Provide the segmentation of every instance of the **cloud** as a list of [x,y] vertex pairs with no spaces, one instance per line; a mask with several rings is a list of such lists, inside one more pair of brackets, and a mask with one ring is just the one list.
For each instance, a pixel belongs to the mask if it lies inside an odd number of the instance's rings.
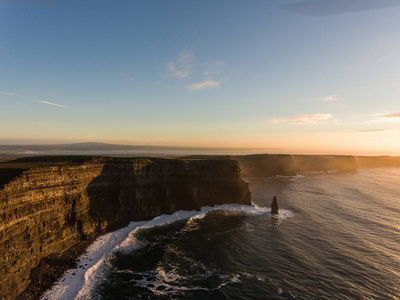
[[287,117],[278,119],[273,119],[269,121],[270,123],[275,124],[279,123],[300,124],[302,125],[307,124],[313,124],[324,123],[325,120],[332,118],[332,114],[325,114],[318,113],[314,114],[300,114]]
[[373,129],[369,130],[358,130],[357,132],[365,133],[366,132],[378,132],[387,131],[387,129]]
[[187,87],[191,90],[200,90],[210,88],[216,88],[220,87],[221,82],[219,81],[217,82],[212,80],[209,80],[198,83],[191,84]]
[[372,116],[375,117],[371,120],[366,122],[366,123],[385,122],[399,122],[400,120],[400,113],[385,113],[383,114],[377,114]]
[[47,126],[51,125],[55,125],[55,123],[40,123],[40,125]]
[[177,59],[174,61],[170,61],[167,66],[167,73],[165,74],[167,77],[184,78],[188,77],[190,74],[190,70],[193,68],[195,60],[193,55],[191,51],[184,51],[179,54]]
[[327,102],[336,101],[339,99],[338,96],[339,95],[331,95],[327,97],[323,99],[323,100]]
[[381,117],[386,118],[400,118],[400,113],[393,113],[391,114],[385,114],[381,115]]

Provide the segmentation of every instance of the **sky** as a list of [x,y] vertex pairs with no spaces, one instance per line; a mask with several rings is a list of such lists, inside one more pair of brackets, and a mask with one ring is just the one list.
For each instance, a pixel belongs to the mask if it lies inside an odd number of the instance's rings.
[[0,0],[0,144],[48,144],[80,142],[102,142],[118,144],[200,147],[233,147],[265,150],[270,153],[384,155],[400,155],[400,0],[222,0],[214,1],[164,0],[95,0]]

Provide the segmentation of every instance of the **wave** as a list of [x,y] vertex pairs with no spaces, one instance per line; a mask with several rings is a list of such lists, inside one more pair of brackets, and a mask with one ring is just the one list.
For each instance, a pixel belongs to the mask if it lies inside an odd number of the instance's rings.
[[267,181],[272,180],[286,180],[293,181],[304,177],[306,176],[302,174],[298,174],[296,175],[278,175],[263,177],[250,177],[242,178],[242,180],[248,183],[251,183],[252,181],[263,180]]
[[226,204],[212,207],[202,207],[200,211],[186,211],[180,210],[171,215],[161,215],[149,221],[131,222],[128,226],[101,236],[92,244],[88,248],[85,254],[78,259],[78,267],[67,271],[61,279],[49,290],[42,296],[41,300],[53,300],[92,299],[92,293],[97,283],[101,281],[104,277],[104,273],[109,266],[109,259],[113,257],[116,252],[129,252],[144,246],[143,242],[136,239],[135,233],[142,229],[165,225],[184,220],[188,220],[188,223],[194,220],[204,218],[209,212],[216,211],[228,211],[235,214],[255,215],[268,214],[273,221],[272,226],[278,225],[285,219],[294,215],[290,211],[281,209],[279,215],[271,215],[270,208],[235,204]]

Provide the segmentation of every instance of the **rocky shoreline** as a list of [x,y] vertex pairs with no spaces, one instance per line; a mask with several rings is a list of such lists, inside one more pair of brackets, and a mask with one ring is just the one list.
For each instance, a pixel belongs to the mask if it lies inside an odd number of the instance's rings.
[[[248,184],[241,179],[238,162],[230,160],[132,158],[89,158],[79,159],[50,157],[52,158],[35,158],[35,167],[29,167],[30,161],[18,161],[24,169],[6,182],[0,190],[0,254],[0,282],[2,287],[0,295],[0,299],[36,299],[58,278],[68,269],[75,265],[75,260],[96,236],[124,227],[131,221],[147,220],[163,214],[170,214],[179,210],[198,210],[203,206],[211,206],[229,203],[252,204]],[[6,170],[16,166],[7,163]],[[44,164],[39,167],[36,163]]]
[[60,279],[66,271],[72,268],[76,268],[79,262],[78,259],[82,254],[84,254],[89,246],[100,235],[95,235],[86,240],[82,241],[66,250],[58,255],[52,255],[41,259],[38,266],[31,270],[30,277],[30,282],[26,288],[16,299],[19,300],[37,300],[41,298],[45,291],[52,287],[52,285]]
[[357,171],[357,159],[352,156],[325,156],[275,155],[264,154],[262,155],[228,156],[194,156],[177,159],[92,157],[88,156],[35,157],[0,163],[0,249],[3,254],[0,258],[0,282],[2,286],[0,299],[36,299],[70,268],[76,266],[76,260],[94,239],[102,234],[126,226],[130,221],[147,220],[162,214],[171,214],[178,210],[198,210],[203,206],[211,206],[228,203],[251,204],[250,192],[247,183],[240,177],[265,177],[279,175],[293,176],[300,172],[328,170]]

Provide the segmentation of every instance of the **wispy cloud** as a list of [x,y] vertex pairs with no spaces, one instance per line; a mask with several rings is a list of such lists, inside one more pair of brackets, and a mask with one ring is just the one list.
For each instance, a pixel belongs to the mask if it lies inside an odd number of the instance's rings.
[[206,81],[202,81],[204,82],[190,84],[188,87],[191,90],[199,90],[213,88],[219,88],[221,84],[221,82],[219,81],[217,82],[212,80],[208,80]]
[[373,119],[365,123],[385,122],[399,122],[400,120],[400,113],[382,113],[384,114],[379,114],[373,115]]
[[195,61],[194,54],[190,51],[184,51],[179,54],[177,59],[173,61],[170,61],[167,66],[167,71],[165,75],[166,77],[185,78],[189,76],[190,72],[194,65]]
[[368,130],[358,130],[357,132],[365,133],[368,132],[378,132],[387,131],[387,129],[372,129]]
[[14,93],[8,92],[0,92],[0,94],[2,94],[11,96],[22,97],[19,95]]
[[390,114],[385,114],[381,115],[381,117],[386,118],[400,118],[400,113],[392,113]]
[[218,61],[214,62],[209,62],[204,64],[204,69],[203,74],[207,76],[208,76],[220,73],[221,70],[223,66],[223,62],[221,61]]
[[307,124],[312,124],[325,123],[323,122],[333,117],[331,114],[325,114],[317,113],[315,114],[300,114],[287,117],[278,119],[275,119],[269,120],[270,123],[275,124],[279,123],[300,124],[302,125]]
[[46,126],[55,125],[55,123],[40,123],[40,125]]
[[46,101],[40,100],[29,99],[29,100],[45,104],[64,108],[70,108],[68,107],[63,105],[50,102]]
[[338,95],[331,95],[329,96],[324,98],[323,100],[327,102],[335,101],[339,100]]

